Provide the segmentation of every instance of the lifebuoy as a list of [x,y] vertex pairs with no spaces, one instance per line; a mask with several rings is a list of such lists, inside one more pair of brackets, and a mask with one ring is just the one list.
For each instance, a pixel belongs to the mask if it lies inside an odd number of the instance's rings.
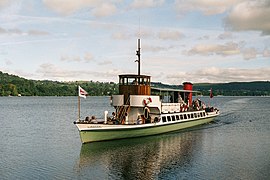
[[145,107],[144,110],[144,118],[147,119],[149,118],[150,109],[147,107]]
[[151,97],[150,97],[143,99],[143,103],[146,107],[149,103],[153,102],[152,101]]

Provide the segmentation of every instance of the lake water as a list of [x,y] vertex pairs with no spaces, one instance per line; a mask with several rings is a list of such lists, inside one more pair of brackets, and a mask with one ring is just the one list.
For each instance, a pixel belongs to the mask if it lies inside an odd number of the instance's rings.
[[[79,134],[73,122],[78,117],[77,102],[77,97],[0,97],[0,179],[111,179],[220,179],[270,179],[270,97],[214,97],[210,104],[218,106],[222,114],[212,123],[186,130],[155,136],[140,138],[85,144],[81,145]],[[109,97],[90,97],[81,100],[81,113],[83,117],[89,115],[103,116],[104,109],[113,110],[109,103]],[[205,101],[208,103],[209,99],[205,97]]]

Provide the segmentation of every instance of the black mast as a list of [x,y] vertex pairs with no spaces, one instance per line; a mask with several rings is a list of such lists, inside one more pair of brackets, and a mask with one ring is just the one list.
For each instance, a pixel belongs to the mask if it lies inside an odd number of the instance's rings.
[[137,57],[138,55],[138,60],[134,61],[137,62],[138,62],[138,75],[140,75],[140,54],[141,56],[140,52],[140,48],[141,50],[140,45],[140,39],[138,39],[138,50],[136,52]]

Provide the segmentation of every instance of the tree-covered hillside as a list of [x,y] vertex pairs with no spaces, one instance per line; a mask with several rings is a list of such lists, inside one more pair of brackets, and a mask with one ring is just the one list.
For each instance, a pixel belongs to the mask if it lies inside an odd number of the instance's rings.
[[[256,81],[254,82],[241,82],[221,83],[200,83],[202,84],[197,83],[193,84],[193,90],[199,91],[205,96],[209,95],[209,91],[211,88],[214,96],[220,95],[227,96],[270,96],[270,82],[268,81]],[[152,85],[156,87],[165,88],[181,89],[184,87],[181,85],[168,85],[160,83],[152,83]]]
[[[88,92],[90,96],[97,96],[117,94],[118,92],[118,84],[111,82],[101,82],[85,81],[67,82],[63,82],[44,80],[30,80],[13,75],[8,74],[0,71],[0,96],[18,96],[19,94],[23,96],[77,96],[78,91],[77,88],[79,84],[83,88]],[[201,91],[203,95],[209,95],[209,90],[212,88],[214,95],[235,96],[270,96],[270,81],[259,81],[257,82],[238,82],[224,83],[212,84],[208,83],[198,84],[194,84],[194,90]],[[158,83],[153,82],[151,86],[163,88],[167,88],[182,89],[182,85],[169,85]]]
[[92,96],[96,96],[116,94],[118,91],[118,85],[112,82],[108,83],[88,81],[65,82],[61,82],[45,80],[41,81],[33,80],[28,80],[14,75],[10,75],[6,73],[2,73],[0,70],[0,96],[16,96],[19,94],[23,96],[76,96],[78,92],[77,88],[79,84],[83,88]]

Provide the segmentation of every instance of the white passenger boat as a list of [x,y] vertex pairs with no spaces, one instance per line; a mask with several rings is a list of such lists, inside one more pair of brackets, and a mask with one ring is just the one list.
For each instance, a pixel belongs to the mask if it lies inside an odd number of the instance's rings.
[[104,119],[97,119],[93,116],[91,117],[87,117],[83,120],[79,119],[73,123],[77,126],[82,143],[129,138],[140,137],[165,133],[195,126],[211,122],[215,117],[219,115],[219,110],[213,107],[208,107],[199,99],[192,100],[192,95],[199,92],[193,90],[193,84],[189,82],[183,83],[183,90],[171,89],[151,88],[150,76],[140,74],[140,40],[138,40],[138,49],[137,53],[138,59],[138,74],[129,74],[119,75],[119,95],[112,95],[112,104],[115,110],[110,117],[107,110],[104,113]]

